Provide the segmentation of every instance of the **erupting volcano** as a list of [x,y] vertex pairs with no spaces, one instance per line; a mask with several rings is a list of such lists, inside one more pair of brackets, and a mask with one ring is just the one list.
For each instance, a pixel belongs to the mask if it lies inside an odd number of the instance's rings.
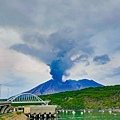
[[[93,51],[94,53],[93,48],[87,39],[83,39],[83,36],[79,35],[79,31],[74,31],[74,30],[70,28],[67,28],[59,30],[56,32],[51,34],[47,37],[38,33],[32,34],[25,34],[23,37],[23,44],[16,44],[12,46],[11,45],[11,49],[15,50],[22,53],[33,57],[38,60],[43,62],[48,66],[50,67],[50,73],[52,77],[52,79],[42,84],[41,84],[27,92],[30,92],[36,94],[47,94],[52,93],[65,91],[76,90],[88,87],[92,87],[103,86],[91,80],[83,79],[85,80],[77,80],[79,81],[73,80],[65,80],[67,81],[63,82],[62,78],[67,76],[68,78],[69,74],[66,72],[69,70],[76,64],[74,63],[84,64],[85,66],[89,65],[89,57],[92,55]],[[89,34],[88,36],[84,36],[84,38],[90,38]],[[74,32],[76,32],[76,36],[75,37]]]
[[52,75],[52,79],[42,84],[41,84],[34,88],[26,92],[28,92],[34,94],[40,95],[43,94],[50,94],[59,92],[70,91],[75,90],[79,90],[84,88],[93,87],[104,86],[100,84],[99,84],[92,80],[83,79],[81,80],[75,81],[77,80],[67,80],[64,82],[62,81],[62,77],[65,73],[64,65],[63,65],[61,60],[54,60],[50,66],[51,69],[50,74]]

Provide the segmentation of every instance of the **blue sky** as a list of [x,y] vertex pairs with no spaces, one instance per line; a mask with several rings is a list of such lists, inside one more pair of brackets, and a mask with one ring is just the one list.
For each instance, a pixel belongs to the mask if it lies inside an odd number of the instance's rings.
[[2,97],[7,97],[14,94],[20,93],[24,91],[28,90],[52,78],[50,74],[50,66],[54,60],[60,59],[62,61],[61,68],[63,76],[62,77],[63,81],[70,79],[75,79],[77,80],[85,78],[90,79],[94,79],[95,81],[105,85],[113,85],[120,84],[120,6],[120,0],[54,0],[4,0],[0,0],[0,84],[2,84]]

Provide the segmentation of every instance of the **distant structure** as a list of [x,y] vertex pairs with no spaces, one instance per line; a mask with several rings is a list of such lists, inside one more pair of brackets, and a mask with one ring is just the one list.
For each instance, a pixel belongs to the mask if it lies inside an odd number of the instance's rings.
[[8,113],[11,107],[11,102],[7,101],[0,101],[0,114]]
[[14,103],[38,103],[47,105],[48,103],[44,101],[36,95],[29,93],[23,93],[19,94],[15,96],[10,97],[7,101]]
[[[8,102],[15,103],[13,104],[18,104],[18,105],[22,103],[24,103],[24,106],[21,106],[21,105],[17,107],[16,108],[15,106],[13,111],[20,111],[27,115],[31,119],[38,118],[36,119],[45,118],[51,118],[56,116],[56,110],[57,106],[55,105],[48,105],[48,102],[44,101],[36,95],[35,94],[27,93],[23,93],[19,94],[15,96],[10,97],[7,101]],[[37,103],[39,105],[28,105],[28,103],[30,104],[35,103],[33,104]],[[27,103],[27,107],[26,105]]]
[[1,98],[1,90],[2,84],[0,84],[0,100]]

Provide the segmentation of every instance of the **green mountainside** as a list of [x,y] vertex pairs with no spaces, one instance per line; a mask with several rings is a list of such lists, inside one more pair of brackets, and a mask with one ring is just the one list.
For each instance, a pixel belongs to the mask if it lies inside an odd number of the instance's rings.
[[41,95],[40,98],[44,99],[42,100],[50,101],[49,105],[50,104],[55,104],[62,108],[67,109],[99,109],[116,108],[120,108],[120,85],[117,85],[113,86],[108,86],[92,88],[88,88],[80,90],[74,91],[70,91],[64,92],[53,94],[45,95]]

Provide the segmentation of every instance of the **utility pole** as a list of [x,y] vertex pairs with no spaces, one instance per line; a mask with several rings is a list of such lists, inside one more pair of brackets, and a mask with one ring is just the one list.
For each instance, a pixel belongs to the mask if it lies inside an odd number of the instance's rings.
[[0,100],[1,98],[1,92],[2,84],[0,84]]
[[8,96],[7,96],[9,99],[9,87],[8,90]]

